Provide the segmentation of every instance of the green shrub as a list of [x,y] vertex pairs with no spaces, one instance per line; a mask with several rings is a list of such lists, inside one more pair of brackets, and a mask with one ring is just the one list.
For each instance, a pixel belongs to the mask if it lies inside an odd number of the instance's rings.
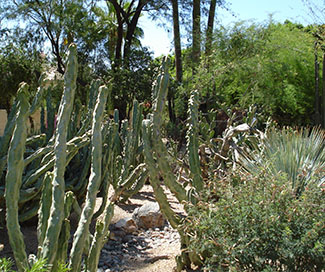
[[255,177],[236,174],[220,182],[213,183],[207,190],[199,203],[195,206],[188,206],[189,215],[184,225],[185,231],[190,234],[192,240],[190,248],[200,254],[206,271],[321,271],[325,266],[325,214],[324,187],[317,187],[314,182],[310,184],[298,199],[285,176],[269,177],[262,174]]

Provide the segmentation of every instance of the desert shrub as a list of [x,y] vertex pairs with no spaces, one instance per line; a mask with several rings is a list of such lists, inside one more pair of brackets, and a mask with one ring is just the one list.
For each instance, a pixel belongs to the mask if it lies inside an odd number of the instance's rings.
[[325,188],[317,186],[316,183],[311,183],[298,199],[285,175],[270,178],[264,174],[256,176],[233,174],[231,176],[219,182],[212,183],[202,195],[201,201],[197,205],[188,207],[188,216],[184,225],[184,229],[191,237],[192,241],[189,249],[198,252],[202,258],[203,265],[206,271],[321,271],[325,266]]

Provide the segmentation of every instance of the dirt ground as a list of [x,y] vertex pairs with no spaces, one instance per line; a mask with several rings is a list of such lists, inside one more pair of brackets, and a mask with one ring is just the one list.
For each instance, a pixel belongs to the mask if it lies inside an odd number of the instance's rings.
[[[145,249],[146,253],[150,258],[151,262],[148,262],[148,259],[131,260],[127,260],[127,270],[122,270],[126,272],[172,272],[176,265],[175,256],[180,255],[180,247],[179,243],[173,244],[163,244],[156,248]],[[155,202],[151,187],[146,184],[138,194],[131,198],[128,203],[115,206],[114,215],[112,220],[112,224],[123,218],[130,216],[135,208],[142,206],[146,202]],[[37,250],[37,233],[36,228],[37,224],[36,220],[21,224],[21,229],[24,236],[27,254],[35,254]],[[12,254],[5,225],[0,226],[0,249],[3,248],[0,252],[0,258],[5,257],[12,257]],[[177,212],[182,213],[183,211],[182,207],[168,192],[168,197],[172,207]],[[96,204],[97,208],[100,206],[101,198],[98,198]],[[4,216],[3,212],[0,216]],[[71,225],[73,226],[73,221]]]

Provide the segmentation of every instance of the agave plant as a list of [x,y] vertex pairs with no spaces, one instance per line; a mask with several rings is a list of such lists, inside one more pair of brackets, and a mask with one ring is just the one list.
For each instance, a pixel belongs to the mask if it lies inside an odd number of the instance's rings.
[[255,150],[242,156],[241,161],[244,169],[253,174],[257,174],[264,170],[271,175],[277,175],[280,173],[285,173],[297,195],[304,191],[307,185],[311,182],[316,182],[320,187],[325,181],[325,131],[320,128],[316,127],[312,129],[303,129],[295,130],[291,128],[285,128],[278,130],[274,128],[270,129],[262,140],[262,144],[259,149]]

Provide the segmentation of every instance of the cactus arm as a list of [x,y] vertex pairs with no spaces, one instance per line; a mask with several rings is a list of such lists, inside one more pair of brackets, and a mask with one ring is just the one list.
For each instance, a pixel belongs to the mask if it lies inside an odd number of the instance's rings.
[[31,116],[33,114],[34,114],[39,107],[40,107],[43,100],[46,94],[47,88],[45,88],[42,85],[43,82],[46,76],[45,72],[44,74],[43,72],[40,77],[39,81],[41,85],[40,87],[38,87],[37,91],[32,103],[29,111]]
[[68,62],[66,72],[64,76],[65,86],[59,110],[58,119],[58,124],[56,130],[55,147],[54,145],[55,155],[54,174],[52,184],[52,203],[48,227],[43,245],[42,257],[46,259],[52,265],[55,259],[58,246],[58,240],[62,224],[64,213],[64,205],[65,185],[64,174],[66,166],[66,144],[68,124],[73,106],[73,101],[76,87],[77,69],[77,51],[76,46],[72,44],[69,48]]
[[47,142],[50,141],[50,140],[53,135],[55,128],[54,130],[55,114],[55,110],[53,107],[52,103],[51,92],[48,92],[46,98],[46,103],[47,115],[46,113],[47,121],[46,138]]
[[86,240],[86,234],[89,230],[89,226],[93,215],[95,204],[97,192],[99,188],[101,179],[101,171],[102,149],[102,137],[101,130],[103,115],[105,108],[108,92],[107,86],[101,86],[100,88],[97,102],[93,116],[92,133],[92,156],[91,171],[87,191],[86,200],[76,232],[75,232],[72,246],[69,265],[72,271],[78,271],[80,270],[82,254],[84,249],[84,244]]
[[153,149],[155,149],[157,153],[157,163],[160,170],[160,172],[164,179],[165,184],[175,196],[178,200],[180,202],[187,200],[187,194],[185,189],[177,182],[177,178],[176,177],[173,173],[168,160],[168,156],[166,148],[163,143],[162,144],[161,138],[157,138],[153,139]]
[[87,272],[92,272],[97,270],[100,254],[100,252],[107,239],[109,233],[108,228],[114,213],[114,205],[111,203],[109,203],[106,208],[106,209],[103,222],[99,221],[96,222],[96,231],[90,249],[89,257],[87,259]]
[[27,138],[26,142],[26,146],[29,146],[34,144],[38,146],[42,146],[45,141],[45,139],[46,135],[44,134],[39,134],[41,135],[37,135]]
[[19,102],[15,128],[13,134],[10,144],[8,155],[8,166],[6,178],[5,194],[6,204],[6,215],[7,227],[10,244],[12,248],[17,265],[18,271],[25,271],[28,267],[28,263],[23,236],[20,229],[18,218],[18,210],[19,192],[22,182],[22,177],[24,166],[23,156],[25,151],[25,144],[27,136],[27,126],[26,126],[28,115],[29,104],[26,95],[28,88],[27,84],[23,82],[18,91],[18,96]]
[[[68,164],[77,153],[79,149],[89,144],[89,138],[87,137],[76,137],[68,142],[67,145],[67,157],[64,165],[68,165]],[[25,177],[24,181],[23,188],[27,188],[33,185],[37,180],[42,175],[47,171],[49,171],[55,164],[55,158],[50,159],[46,164],[44,164],[38,169],[32,173]]]
[[30,108],[30,115],[34,114],[39,107],[40,107],[41,103],[44,98],[45,94],[45,89],[41,87],[38,87],[35,97]]
[[53,150],[53,146],[46,146],[46,147],[38,149],[38,150],[31,155],[27,157],[24,161],[24,167],[27,167],[33,160],[38,158],[44,155]]
[[130,174],[129,177],[127,177],[123,183],[119,184],[119,186],[115,191],[114,195],[112,198],[112,202],[116,202],[124,192],[126,190],[132,187],[132,186],[136,181],[139,176],[143,170],[144,166],[145,168],[145,163],[141,163],[143,164],[139,164]]
[[145,168],[144,168],[140,175],[135,182],[135,185],[133,184],[132,188],[123,192],[122,198],[121,202],[126,202],[126,200],[132,196],[140,191],[143,186],[144,185],[149,173],[147,169]]

